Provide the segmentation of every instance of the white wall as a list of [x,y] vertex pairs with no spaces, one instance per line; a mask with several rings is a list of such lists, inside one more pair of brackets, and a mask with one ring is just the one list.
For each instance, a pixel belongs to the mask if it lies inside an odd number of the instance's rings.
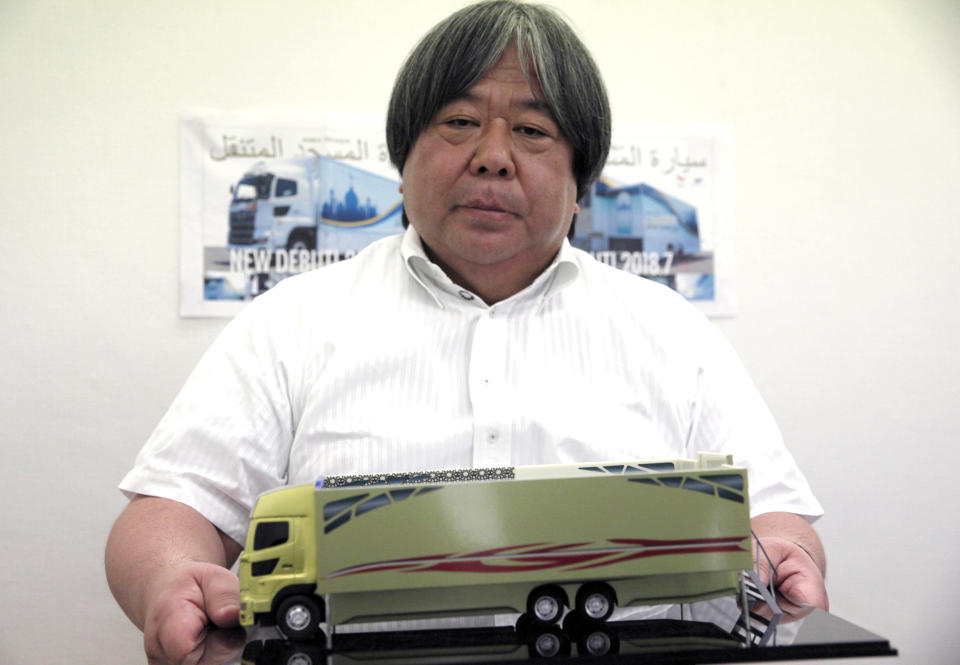
[[[617,121],[727,121],[735,130],[739,316],[717,323],[738,348],[781,424],[787,439],[829,512],[819,525],[830,556],[829,585],[835,612],[891,638],[906,663],[949,663],[960,646],[952,608],[960,591],[957,464],[958,414],[958,268],[960,206],[952,192],[960,171],[960,5],[953,0],[647,0],[556,0],[594,51],[610,89]],[[115,485],[223,320],[178,319],[178,110],[184,107],[240,108],[249,106],[381,111],[400,59],[423,31],[460,2],[246,2],[8,1],[0,3],[0,206],[3,370],[0,374],[0,589],[0,662],[70,661],[77,664],[141,662],[139,636],[113,604],[102,576],[102,547],[110,524],[124,502]]]

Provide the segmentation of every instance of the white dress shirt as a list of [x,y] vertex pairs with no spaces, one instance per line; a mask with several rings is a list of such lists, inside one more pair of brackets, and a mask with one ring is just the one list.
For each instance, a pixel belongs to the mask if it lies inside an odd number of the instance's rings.
[[695,457],[698,451],[721,451],[748,469],[753,514],[782,510],[814,518],[823,512],[785,446],[775,422],[727,341],[705,317],[671,289],[602,264],[565,242],[555,261],[525,290],[492,306],[452,282],[425,254],[417,234],[410,228],[406,234],[377,241],[352,259],[284,280],[238,314],[206,353],[120,485],[123,491],[171,498],[192,506],[238,542],[243,542],[252,506],[259,493],[287,484],[312,483],[319,475],[518,465]]

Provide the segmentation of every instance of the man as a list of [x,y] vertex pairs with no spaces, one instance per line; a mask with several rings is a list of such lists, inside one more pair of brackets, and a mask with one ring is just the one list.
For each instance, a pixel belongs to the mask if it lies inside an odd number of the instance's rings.
[[821,511],[788,453],[770,416],[729,346],[707,321],[669,289],[603,266],[566,242],[581,197],[602,169],[610,141],[610,113],[600,76],[589,54],[566,24],[541,7],[501,1],[476,4],[454,14],[425,36],[398,75],[387,117],[390,157],[401,172],[405,212],[410,225],[405,235],[380,241],[349,261],[285,281],[240,313],[205,356],[120,486],[134,498],[118,520],[108,542],[106,560],[110,587],[131,619],[144,630],[146,654],[155,662],[182,662],[198,645],[208,624],[235,625],[238,611],[237,579],[227,568],[238,555],[252,502],[261,491],[333,474],[688,456],[700,450],[721,450],[749,468],[754,527],[777,566],[787,613],[826,605],[823,550],[808,521]]

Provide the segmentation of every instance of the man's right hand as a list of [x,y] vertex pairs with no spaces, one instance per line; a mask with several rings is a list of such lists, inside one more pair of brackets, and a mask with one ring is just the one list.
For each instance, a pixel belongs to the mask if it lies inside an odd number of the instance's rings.
[[222,628],[238,626],[239,604],[239,589],[237,576],[220,565],[203,562],[184,561],[170,567],[167,571],[153,580],[144,622],[144,645],[148,661],[152,665],[200,663],[210,646],[206,641],[210,624]]
[[226,633],[217,632],[217,640],[204,641],[212,625],[224,628],[237,627],[239,612],[239,581],[229,568],[242,548],[192,508],[172,500],[144,496],[133,499],[117,520],[108,540],[105,559],[108,583],[118,602],[136,626],[143,630],[146,655],[150,665],[207,663],[214,649],[222,653]]

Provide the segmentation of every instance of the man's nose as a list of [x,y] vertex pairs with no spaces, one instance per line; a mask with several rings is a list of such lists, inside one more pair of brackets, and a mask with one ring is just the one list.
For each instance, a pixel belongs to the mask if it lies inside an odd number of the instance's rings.
[[498,120],[485,127],[481,135],[474,155],[470,163],[470,170],[472,174],[481,176],[489,174],[494,174],[503,178],[511,178],[515,175],[516,167],[513,160],[511,135],[510,128],[505,122]]

